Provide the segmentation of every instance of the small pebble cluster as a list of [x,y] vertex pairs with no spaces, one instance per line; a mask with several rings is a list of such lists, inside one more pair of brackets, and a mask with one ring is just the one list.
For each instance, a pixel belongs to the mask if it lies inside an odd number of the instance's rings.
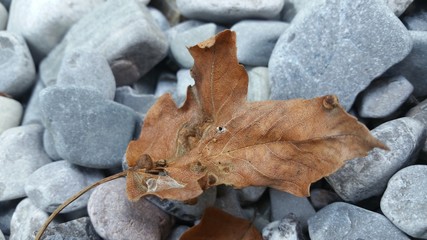
[[141,124],[148,110],[162,93],[170,92],[179,106],[184,101],[187,86],[195,83],[189,74],[193,63],[187,48],[225,29],[233,29],[237,35],[238,60],[248,70],[249,82],[248,101],[255,101],[314,97],[329,94],[337,94],[343,107],[369,127],[373,135],[389,147],[389,151],[374,149],[365,157],[350,160],[335,173],[311,185],[311,197],[303,198],[265,187],[252,187],[236,190],[228,186],[218,186],[203,193],[195,205],[149,197],[133,203],[126,199],[124,178],[106,183],[87,193],[64,210],[48,229],[44,239],[107,240],[134,239],[158,239],[177,240],[186,229],[198,223],[206,207],[215,206],[235,216],[252,220],[265,240],[308,239],[427,239],[427,72],[427,3],[422,0],[273,0],[252,1],[238,0],[76,0],[62,1],[0,0],[0,125],[0,239],[21,240],[34,239],[35,233],[52,211],[69,197],[83,188],[126,167],[123,159],[128,142],[139,135]]

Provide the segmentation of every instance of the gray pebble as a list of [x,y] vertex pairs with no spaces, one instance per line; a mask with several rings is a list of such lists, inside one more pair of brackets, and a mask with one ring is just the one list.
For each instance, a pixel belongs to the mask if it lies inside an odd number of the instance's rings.
[[188,94],[187,93],[188,86],[191,86],[195,84],[195,82],[193,78],[191,76],[190,69],[180,69],[177,73],[177,95],[183,97],[184,97]]
[[298,221],[293,214],[291,214],[279,220],[272,222],[265,227],[262,231],[262,235],[264,240],[300,240],[304,239],[302,234],[302,230],[300,225]]
[[84,217],[59,224],[53,226],[49,226],[45,233],[43,235],[43,240],[102,240],[102,238],[97,234],[92,225],[90,221],[89,217]]
[[213,206],[215,201],[217,192],[215,186],[203,192],[203,194],[199,196],[196,204],[192,205],[184,203],[180,201],[169,200],[165,199],[161,199],[155,196],[147,196],[146,199],[167,213],[180,219],[186,221],[194,221],[201,218],[202,215],[207,207]]
[[383,150],[378,148],[374,149],[365,157],[352,159],[348,161],[337,171],[326,178],[337,194],[343,199],[347,201],[355,202],[369,198],[369,197],[381,195],[384,191],[388,181],[395,172],[404,167],[414,162],[417,158],[426,138],[426,131],[424,125],[419,121],[406,117],[384,123],[371,131],[372,135],[390,148],[390,151]]
[[412,4],[412,9],[414,10],[402,17],[402,21],[409,30],[420,31],[427,31],[427,3],[426,5],[424,1],[416,1],[416,2]]
[[[320,1],[312,1],[309,7],[305,7],[292,21],[292,23],[279,39],[274,49],[269,62],[269,72],[271,81],[272,99],[310,98],[328,94],[336,94],[344,108],[350,109],[358,93],[367,87],[373,79],[409,54],[412,46],[412,39],[405,28],[383,2],[363,0],[359,1],[347,0],[342,1],[334,0],[330,1],[322,0]],[[341,14],[330,14],[334,12]]]
[[48,156],[54,161],[60,160],[62,159],[61,157],[56,150],[55,145],[53,138],[51,134],[48,130],[45,129],[43,135],[43,143],[44,149]]
[[[70,197],[84,188],[101,179],[105,176],[98,170],[81,167],[72,164],[65,160],[50,163],[36,170],[27,180],[25,186],[25,192],[29,199],[40,209],[47,212],[52,212]],[[67,213],[85,208],[90,195],[90,193],[87,192],[61,211],[61,213]]]
[[413,40],[413,46],[412,50],[408,56],[389,70],[386,74],[393,75],[402,75],[409,81],[413,84],[414,88],[414,95],[417,97],[423,97],[427,96],[427,81],[425,81],[425,77],[427,74],[427,68],[425,67],[427,64],[427,58],[425,57],[427,54],[427,31],[409,31],[410,35]]
[[8,18],[8,16],[9,18],[8,13],[6,9],[2,3],[0,3],[0,30],[5,30],[7,25]]
[[70,87],[61,87],[55,86],[44,89],[40,94],[40,104],[44,122],[47,129],[52,135],[55,145],[56,150],[61,157],[75,164],[87,167],[98,168],[108,168],[120,166],[122,157],[126,149],[129,142],[133,137],[135,128],[140,122],[140,120],[132,109],[122,105],[105,99],[96,91],[68,86]]
[[41,78],[37,78],[36,83],[32,91],[31,96],[25,108],[24,116],[22,120],[22,125],[35,124],[33,123],[42,124],[40,108],[39,103],[39,94],[41,90],[45,88],[44,84],[43,83],[40,79]]
[[232,26],[231,29],[236,32],[236,36],[237,56],[240,63],[253,66],[267,66],[274,47],[279,37],[287,28],[289,24],[284,22],[276,21],[248,20],[243,20]]
[[88,13],[98,6],[105,2],[105,0],[82,0],[60,1],[58,2],[53,0],[41,1],[36,4],[34,2],[26,0],[14,0],[10,10],[10,15],[8,23],[7,30],[22,35],[28,43],[35,59],[39,61],[43,58],[59,43],[70,27]]
[[367,118],[383,118],[389,116],[397,110],[410,96],[414,89],[411,83],[402,76],[395,77],[379,79],[373,82],[367,89],[362,92],[360,96],[361,100],[358,110],[359,116]]
[[23,108],[21,104],[21,103],[11,98],[3,96],[0,95],[0,120],[1,118],[0,125],[0,134],[6,130],[11,128],[19,126],[20,124],[23,113]]
[[340,201],[341,200],[339,196],[333,191],[319,188],[315,188],[310,191],[310,201],[311,203],[315,209],[320,209],[334,202]]
[[[32,124],[13,128],[7,130],[0,135],[0,166],[2,166],[0,169],[0,201],[15,199],[20,198],[25,196],[24,185],[29,176],[37,169],[42,166],[51,162],[51,161],[47,154],[44,152],[42,139],[43,135],[43,126],[36,124]],[[10,177],[12,172],[14,177]]]
[[309,218],[315,215],[315,210],[306,197],[297,197],[289,193],[270,188],[270,198],[272,211],[272,215],[271,217],[272,221],[276,221],[281,219],[290,214],[294,214],[297,220],[301,223],[301,227],[306,230],[307,226],[307,222]]
[[190,19],[190,20],[183,21],[167,30],[166,33],[167,38],[169,43],[173,42],[172,41],[176,36],[178,34],[188,30],[202,25],[206,23],[204,22]]
[[381,200],[381,209],[385,216],[397,227],[409,235],[415,238],[427,239],[427,175],[427,165],[414,165],[405,168],[396,173],[390,180]]
[[159,27],[162,31],[167,31],[170,27],[169,23],[167,19],[163,14],[162,12],[157,9],[152,7],[148,7],[148,9],[151,15]]
[[246,205],[251,204],[257,202],[264,193],[266,189],[266,187],[262,186],[250,186],[240,189],[236,189],[239,201],[241,205]]
[[125,190],[126,186],[126,182],[124,178],[120,178],[103,184],[97,187],[90,197],[88,205],[88,211],[90,219],[97,233],[105,240],[130,239],[141,239],[154,240],[167,238],[173,226],[173,218],[143,198],[136,202],[132,202],[127,199]]
[[183,233],[189,229],[189,227],[184,225],[180,225],[180,226],[175,227],[171,232],[167,239],[165,240],[179,240]]
[[37,232],[42,225],[48,218],[48,214],[38,208],[33,204],[29,198],[25,198],[18,204],[14,213],[12,217],[10,225],[11,229],[11,232],[9,240],[34,240]]
[[363,209],[347,203],[338,202],[327,206],[318,212],[314,217],[310,218],[308,222],[309,226],[308,229],[311,240],[338,239],[378,239],[387,240],[391,239],[396,240],[408,240],[410,239],[391,223],[387,218],[380,214]]
[[114,101],[129,107],[136,111],[141,118],[142,119],[144,119],[148,111],[157,100],[157,98],[153,95],[155,94],[140,94],[136,92],[136,90],[128,86],[121,86],[123,87],[118,87],[116,90],[115,97]]
[[[427,129],[427,99],[418,104],[407,112],[406,116],[409,117],[413,118],[419,121],[424,124],[424,125]],[[422,150],[422,154],[420,154],[420,158],[426,160],[427,156],[427,139],[424,143]]]
[[403,14],[408,7],[413,1],[414,0],[385,0],[385,2],[387,5],[393,12],[396,16],[399,16]]
[[10,201],[0,201],[0,230],[3,234],[8,235],[10,235],[10,225],[11,219],[18,203],[21,201],[19,200],[12,200]]
[[266,67],[253,67],[255,68],[250,68],[247,70],[249,82],[248,83],[248,91],[247,100],[250,101],[262,101],[269,100],[270,96],[270,82],[268,74],[268,68]]
[[138,1],[118,0],[108,1],[86,15],[69,30],[62,40],[42,62],[40,66],[40,76],[47,86],[51,85],[56,81],[56,77],[59,69],[59,63],[68,52],[80,49],[101,53],[108,61],[114,74],[117,86],[127,85],[137,81],[154,66],[162,60],[167,55],[168,44],[165,35],[160,29],[150,14],[147,8],[143,3]]
[[218,33],[219,29],[217,25],[213,23],[208,23],[197,27],[191,28],[188,30],[182,32],[178,32],[175,36],[171,41],[170,45],[170,49],[173,57],[181,67],[186,68],[190,68],[194,65],[194,61],[187,48],[197,44],[202,41],[206,40]]
[[236,189],[232,188],[231,186],[221,185],[217,187],[217,197],[215,202],[214,207],[218,208],[236,217],[242,218],[246,218],[246,216],[240,204],[238,196]]
[[105,99],[112,100],[114,99],[116,84],[113,74],[105,57],[98,53],[94,52],[90,52],[79,50],[69,52],[64,56],[57,78],[57,86],[74,86],[98,91]]
[[34,63],[31,55],[23,37],[12,32],[0,31],[0,92],[6,93],[12,96],[20,96],[28,90],[34,84],[36,76]]
[[177,6],[184,17],[224,23],[235,22],[243,19],[258,18],[271,19],[278,15],[284,4],[284,0],[256,1],[247,1],[243,4],[238,0],[218,0],[214,1],[194,0],[177,0]]
[[161,74],[160,74],[156,88],[155,93],[154,92],[155,97],[159,97],[163,95],[164,94],[169,93],[173,95],[176,94],[177,84],[177,79],[175,75],[176,74],[167,73],[163,73]]

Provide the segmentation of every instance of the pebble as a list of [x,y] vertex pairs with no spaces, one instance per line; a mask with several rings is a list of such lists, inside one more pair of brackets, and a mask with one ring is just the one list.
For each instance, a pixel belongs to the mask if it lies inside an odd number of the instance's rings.
[[258,201],[264,193],[267,188],[268,187],[260,186],[251,186],[240,189],[236,189],[237,194],[239,201],[241,205],[247,205],[252,204]]
[[327,206],[321,210],[313,217],[309,219],[308,224],[309,233],[311,240],[336,239],[378,239],[409,240],[409,238],[391,223],[387,218],[382,215],[347,203],[338,202]]
[[[316,1],[305,8],[293,19],[291,24],[278,40],[273,51],[268,65],[271,82],[271,99],[310,98],[328,94],[336,94],[345,109],[350,109],[358,93],[365,89],[373,79],[409,54],[412,46],[412,41],[408,32],[399,20],[388,10],[386,5],[380,2],[364,0],[359,1],[347,0],[342,1],[335,0],[331,1]],[[331,12],[338,12],[341,14],[331,14]]]
[[174,38],[175,38],[177,34],[184,32],[188,30],[202,25],[206,23],[201,21],[195,20],[186,20],[172,27],[166,31],[166,35],[169,43],[171,43]]
[[163,73],[161,74],[160,74],[156,88],[154,93],[155,97],[159,97],[167,93],[174,95],[176,94],[177,84],[177,82],[176,75],[171,73]]
[[411,83],[402,76],[390,77],[392,78],[379,79],[375,81],[365,90],[360,94],[361,101],[358,110],[359,116],[366,118],[383,118],[389,116],[397,110],[410,96],[414,89]]
[[255,68],[250,68],[247,70],[248,76],[248,91],[247,100],[250,101],[262,101],[269,100],[270,98],[270,82],[268,74],[268,68],[266,67],[253,67]]
[[427,96],[427,82],[425,81],[425,77],[427,74],[427,68],[424,67],[427,65],[427,58],[425,57],[427,54],[427,31],[409,31],[410,35],[413,40],[413,46],[412,50],[408,56],[400,62],[388,70],[387,74],[394,75],[402,75],[409,81],[413,84],[414,88],[413,96],[419,97],[423,97]]
[[399,16],[403,14],[408,7],[409,6],[410,6],[413,1],[414,0],[385,0],[385,2],[387,5],[393,12],[396,16]]
[[7,25],[8,18],[9,16],[8,17],[8,12],[7,10],[1,2],[0,4],[0,30],[5,30]]
[[97,91],[107,100],[113,100],[116,88],[116,83],[112,72],[107,60],[101,54],[94,52],[90,52],[79,50],[71,51],[64,56],[57,78],[57,86],[74,86]]
[[310,201],[313,207],[317,210],[318,210],[334,202],[340,201],[341,200],[339,196],[333,191],[328,190],[319,188],[315,188],[310,191]]
[[306,197],[297,197],[289,193],[270,188],[270,198],[272,211],[272,215],[271,217],[272,221],[277,221],[292,213],[301,224],[302,229],[307,229],[307,223],[308,219],[316,214],[315,210]]
[[191,77],[191,74],[190,69],[179,69],[176,75],[177,77],[177,87],[176,91],[178,96],[181,97],[186,97],[187,93],[188,86],[192,86],[195,84],[195,80]]
[[221,185],[217,187],[217,197],[215,202],[214,207],[221,209],[221,210],[230,214],[236,217],[242,218],[246,218],[246,215],[240,204],[238,196],[237,190],[232,188],[231,186]]
[[139,239],[143,238],[148,240],[165,239],[169,234],[173,225],[173,218],[169,215],[161,210],[144,198],[136,202],[132,202],[127,199],[125,190],[126,186],[126,182],[124,178],[120,178],[103,184],[97,187],[90,197],[88,205],[88,211],[90,219],[97,233],[105,240],[128,239]]
[[37,78],[36,83],[32,91],[31,96],[25,108],[24,116],[22,121],[22,125],[35,124],[42,124],[41,114],[40,110],[39,101],[39,94],[41,90],[45,88],[44,84],[43,83],[40,79],[41,78]]
[[424,3],[426,2],[421,1],[417,1],[412,4],[412,9],[409,13],[402,17],[402,21],[409,30],[422,31],[427,31],[427,4]]
[[182,19],[181,13],[179,11],[176,4],[176,0],[153,0],[150,2],[150,6],[151,5],[158,9],[164,14],[171,26],[174,26],[178,24]]
[[56,82],[56,77],[59,69],[59,65],[64,55],[79,48],[88,51],[101,53],[108,61],[114,74],[117,86],[132,84],[139,79],[159,62],[167,55],[168,45],[165,35],[151,16],[148,9],[143,2],[123,0],[113,0],[101,5],[86,15],[69,30],[62,40],[42,62],[40,66],[40,75],[47,87]]
[[243,4],[238,0],[218,0],[213,2],[201,0],[177,0],[176,2],[179,10],[185,17],[215,22],[226,23],[236,22],[243,19],[252,19],[256,18],[271,19],[278,15],[283,7],[285,1],[281,0],[259,1],[247,1]]
[[355,202],[366,199],[373,196],[378,196],[382,194],[386,188],[388,180],[400,169],[416,161],[419,152],[423,145],[426,138],[426,131],[424,125],[420,122],[412,118],[404,117],[387,122],[379,126],[371,131],[372,135],[390,148],[390,152],[378,148],[374,149],[365,157],[352,159],[348,161],[337,171],[326,178],[329,183],[340,197],[346,201]]
[[171,231],[171,232],[169,236],[168,236],[166,240],[179,240],[180,238],[183,234],[185,232],[189,229],[189,227],[185,225],[180,225],[176,227]]
[[53,138],[51,134],[46,128],[43,134],[43,143],[44,149],[48,156],[54,161],[61,160],[61,157],[56,150],[55,145]]
[[21,200],[12,200],[10,201],[0,201],[0,230],[3,234],[8,235],[10,235],[10,225],[11,219],[17,205],[20,201]]
[[243,20],[232,26],[231,29],[236,32],[236,36],[237,56],[240,63],[253,66],[267,66],[274,47],[281,34],[288,28],[289,24],[281,21],[249,20]]
[[[38,208],[33,204],[29,198],[25,198],[18,204],[14,213],[11,220],[10,226],[11,232],[9,240],[34,240],[35,236],[39,229],[48,218],[48,214]],[[52,227],[55,223],[51,223]]]
[[11,98],[3,96],[0,95],[0,120],[1,118],[0,125],[0,134],[6,130],[15,127],[19,126],[23,113],[23,108],[20,102],[17,101]]
[[153,95],[155,94],[140,94],[134,89],[128,86],[121,86],[123,87],[118,87],[116,90],[115,97],[114,101],[118,103],[122,104],[133,109],[141,118],[142,119],[144,119],[148,111],[157,100],[157,98]]
[[272,222],[265,227],[262,231],[262,235],[264,240],[302,240],[304,239],[301,228],[300,224],[293,214],[291,214],[279,220]]
[[185,31],[177,33],[170,43],[170,50],[173,57],[181,67],[186,68],[190,68],[194,65],[194,61],[187,48],[195,45],[202,41],[206,40],[213,36],[221,30],[216,24],[212,23],[208,23],[195,27],[191,28]]
[[111,168],[116,166],[120,166],[122,157],[126,149],[129,142],[133,137],[136,126],[140,124],[140,119],[132,109],[117,103],[103,99],[102,95],[96,91],[71,86],[65,87],[54,86],[44,89],[40,94],[40,104],[45,126],[52,136],[55,143],[55,148],[60,156],[74,164],[87,167],[96,168]]
[[[13,128],[7,130],[0,135],[0,166],[2,166],[0,169],[0,201],[10,200],[25,197],[24,185],[29,176],[37,169],[42,166],[51,162],[48,156],[44,151],[42,142],[43,132],[43,126],[36,124],[32,124]],[[9,177],[11,173],[13,173],[13,177]]]
[[[427,129],[427,99],[426,99],[409,110],[406,114],[407,117],[410,117],[419,121],[424,124],[424,125]],[[420,154],[420,158],[423,158],[425,161],[427,157],[427,141],[426,139],[422,148],[422,154]]]
[[180,201],[169,200],[165,199],[161,199],[155,196],[150,196],[146,197],[147,200],[161,209],[165,212],[182,220],[187,221],[194,221],[200,219],[206,208],[214,205],[216,197],[217,192],[215,187],[206,190],[202,195],[200,195],[196,204],[192,205],[184,203]]
[[381,210],[388,219],[397,227],[409,235],[415,238],[427,239],[427,175],[427,165],[414,165],[405,168],[396,173],[390,180],[381,200]]
[[23,37],[15,33],[4,31],[0,31],[0,38],[0,92],[8,94],[14,97],[20,96],[26,92],[34,84],[36,76],[34,63],[29,50]]
[[62,223],[56,225],[50,226],[48,228],[43,235],[43,240],[68,240],[66,239],[73,240],[102,240],[102,238],[97,234],[90,221],[89,217],[83,217],[74,220]]
[[163,14],[162,12],[157,9],[152,7],[148,7],[148,9],[151,15],[160,29],[163,31],[167,31],[170,27],[169,23],[167,19]]
[[[100,180],[104,177],[101,171],[94,169],[85,168],[72,164],[65,160],[61,160],[47,164],[40,168],[30,175],[25,184],[25,193],[35,206],[46,212],[52,212],[70,197],[84,188],[95,182]],[[60,212],[63,213],[67,213],[85,208],[86,208],[90,193],[90,192],[83,195]]]

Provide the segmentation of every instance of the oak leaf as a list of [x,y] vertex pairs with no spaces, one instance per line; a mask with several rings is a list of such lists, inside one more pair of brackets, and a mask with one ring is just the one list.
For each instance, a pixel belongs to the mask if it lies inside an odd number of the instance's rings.
[[201,219],[200,223],[194,226],[189,229],[181,236],[180,240],[198,240],[202,239],[207,240],[261,240],[263,239],[260,233],[251,222],[245,219],[238,218],[223,211],[215,208],[210,207],[206,209],[205,208],[205,212]]
[[127,192],[129,200],[137,200],[141,197],[150,194],[162,198],[185,201],[194,199],[209,187],[224,184],[240,188],[248,186],[267,186],[291,193],[297,196],[308,196],[310,184],[332,173],[341,167],[346,160],[367,155],[373,147],[388,148],[372,136],[368,129],[343,110],[334,94],[309,100],[299,99],[280,101],[247,102],[248,76],[243,66],[237,63],[235,32],[227,30],[188,49],[195,60],[191,73],[195,81],[195,86],[188,87],[186,101],[179,109],[169,94],[162,96],[147,113],[139,139],[130,142],[126,152],[126,157],[129,168],[127,175]]

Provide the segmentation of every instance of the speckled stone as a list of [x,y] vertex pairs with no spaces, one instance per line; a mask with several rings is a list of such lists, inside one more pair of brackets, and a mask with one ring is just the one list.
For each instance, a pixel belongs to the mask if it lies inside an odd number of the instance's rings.
[[279,220],[272,222],[265,227],[262,231],[262,235],[264,240],[303,240],[304,238],[302,233],[302,229],[300,224],[294,215],[291,214]]
[[43,240],[102,240],[102,238],[97,234],[92,225],[90,221],[89,217],[84,217],[66,222],[51,226],[50,225],[43,235]]

